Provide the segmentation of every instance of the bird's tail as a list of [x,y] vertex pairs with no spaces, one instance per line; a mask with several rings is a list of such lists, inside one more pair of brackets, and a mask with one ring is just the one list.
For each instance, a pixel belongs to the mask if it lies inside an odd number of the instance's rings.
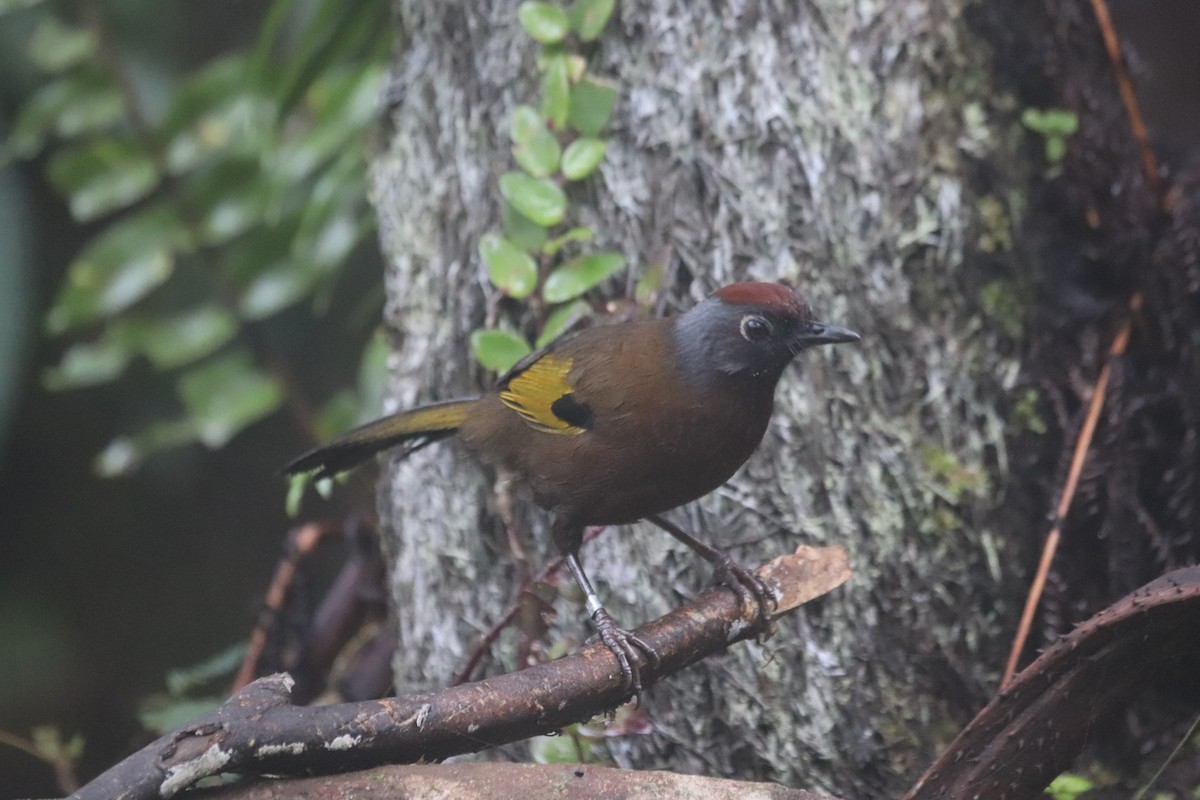
[[314,478],[330,477],[358,465],[377,453],[397,445],[406,444],[405,455],[435,441],[452,435],[467,418],[471,407],[478,400],[467,399],[438,403],[404,411],[372,421],[347,432],[332,441],[304,453],[285,467],[284,474],[313,473]]

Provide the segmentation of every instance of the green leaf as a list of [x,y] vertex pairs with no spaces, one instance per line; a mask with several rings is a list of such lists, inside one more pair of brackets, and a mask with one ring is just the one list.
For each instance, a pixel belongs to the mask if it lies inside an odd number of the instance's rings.
[[591,307],[585,302],[580,299],[554,310],[547,319],[544,328],[535,343],[535,347],[540,348],[545,346],[571,328],[580,321],[591,315]]
[[114,380],[122,374],[131,359],[132,353],[125,345],[107,336],[93,342],[76,343],[65,352],[59,364],[46,370],[43,374],[43,385],[50,391],[60,391],[96,385]]
[[575,242],[584,242],[592,240],[594,233],[591,228],[585,227],[576,227],[569,230],[562,235],[549,240],[541,247],[542,252],[548,255],[555,255],[563,248],[569,244]]
[[616,98],[616,88],[589,76],[584,78],[571,89],[569,102],[570,108],[567,121],[570,126],[583,135],[593,137],[598,135],[610,119]]
[[1091,790],[1094,786],[1093,782],[1084,776],[1070,773],[1065,773],[1056,777],[1044,791],[1056,800],[1072,800],[1082,794]]
[[574,259],[557,269],[548,276],[543,289],[543,296],[546,301],[552,303],[566,302],[581,295],[611,276],[624,267],[625,259],[619,252],[602,252]]
[[570,26],[584,42],[593,41],[599,37],[611,16],[615,6],[615,0],[578,0],[571,7],[569,13]]
[[523,2],[518,8],[518,19],[525,30],[535,40],[542,44],[555,44],[562,40],[569,30],[569,24],[566,12],[554,3],[546,2]]
[[567,63],[568,79],[570,84],[576,84],[582,79],[586,72],[587,66],[587,60],[580,55],[572,53],[567,55]]
[[200,662],[186,667],[169,670],[164,678],[168,693],[175,696],[183,695],[194,692],[215,681],[227,682],[232,679],[244,658],[249,646],[248,642],[244,641],[230,646]]
[[486,368],[501,373],[506,372],[531,350],[529,344],[519,335],[509,331],[498,329],[478,329],[472,333],[470,339],[472,348],[479,363]]
[[166,144],[167,170],[178,175],[196,168],[214,154],[233,149],[250,157],[268,153],[273,160],[284,158],[276,149],[274,121],[276,105],[248,76],[248,59],[241,55],[219,59],[186,79],[172,95],[171,104],[162,127],[162,137]]
[[[308,15],[294,14],[285,20],[281,36],[271,35],[260,40],[259,51],[256,58],[263,82],[271,84],[273,93],[278,97],[280,121],[294,112],[302,109],[305,102],[311,99],[309,92],[322,76],[334,71],[338,65],[366,61],[381,63],[386,60],[393,25],[389,15],[389,5],[385,2],[347,3],[342,0],[319,0],[304,5],[313,10]],[[269,59],[271,45],[283,58]],[[304,7],[296,3],[283,3],[284,7]],[[280,64],[287,66],[281,73]]]
[[1023,112],[1022,122],[1025,126],[1038,133],[1049,136],[1071,136],[1078,130],[1078,116],[1068,109],[1052,108],[1044,111],[1030,108]]
[[638,305],[644,308],[648,308],[654,304],[664,281],[666,272],[664,264],[659,259],[645,267],[642,275],[637,282],[635,289],[635,299]]
[[502,176],[499,181],[502,196],[521,214],[533,222],[544,227],[548,227],[558,224],[565,214],[567,206],[566,196],[558,186],[549,180],[535,178],[520,172],[509,172]]
[[21,108],[11,131],[9,146],[18,156],[29,157],[39,151],[51,130],[64,139],[108,129],[123,113],[123,102],[119,93],[108,79],[98,73],[84,70],[47,83],[31,95]]
[[512,150],[514,156],[520,166],[528,173],[539,178],[548,176],[558,169],[562,151],[560,144],[554,135],[542,125],[540,132],[522,142],[515,144]]
[[89,221],[107,212],[125,207],[146,196],[158,183],[158,174],[153,161],[136,143],[127,139],[103,138],[82,146],[60,152],[53,157],[48,168],[49,177],[58,189],[68,196],[72,214],[78,221]]
[[1062,161],[1066,154],[1066,140],[1058,136],[1048,136],[1045,140],[1045,150],[1047,161],[1052,164],[1056,164]]
[[592,174],[603,160],[608,142],[602,139],[584,137],[576,140],[568,146],[562,156],[562,171],[564,176],[570,180],[580,180]]
[[30,733],[36,751],[42,759],[48,762],[77,762],[82,755],[85,741],[83,737],[77,734],[67,740],[58,727],[50,725],[35,726]]
[[248,352],[236,352],[207,362],[184,373],[177,382],[177,391],[195,427],[199,439],[210,448],[220,448],[244,428],[276,410],[283,401],[283,393],[275,379],[257,368]]
[[563,735],[534,737],[529,743],[530,756],[536,764],[571,764],[588,763],[595,760],[593,743],[587,739],[567,732]]
[[157,735],[166,733],[181,727],[191,720],[215,710],[224,702],[223,696],[217,695],[201,698],[186,698],[163,696],[151,697],[138,712],[138,720],[143,727]]
[[570,107],[571,88],[569,62],[565,53],[553,53],[547,57],[542,82],[542,96],[541,113],[554,129],[561,130],[567,123]]
[[34,65],[45,72],[54,73],[61,72],[80,63],[91,56],[95,48],[95,39],[89,31],[79,27],[66,25],[55,17],[47,15],[40,22],[30,38],[26,48],[26,55]]
[[238,322],[230,312],[213,305],[199,307],[173,315],[141,319],[124,318],[114,323],[114,334],[130,349],[143,353],[158,370],[168,370],[180,367],[211,354],[234,337],[238,329]]
[[520,105],[514,109],[511,125],[511,137],[515,143],[519,144],[527,142],[546,129],[545,122],[537,110],[527,105]]
[[479,245],[479,253],[487,267],[490,280],[495,285],[510,296],[520,299],[529,296],[537,286],[537,266],[530,255],[507,239],[494,233],[488,233],[481,237]]
[[234,157],[215,163],[198,175],[187,188],[187,200],[190,208],[200,215],[201,238],[204,244],[222,244],[263,222],[275,193],[276,188],[262,171],[257,157]]
[[[296,181],[309,175],[331,160],[343,157],[352,151],[362,152],[365,135],[377,121],[379,97],[386,74],[380,66],[367,69],[337,70],[331,75],[320,78],[307,93],[309,113],[305,118],[307,129],[302,135],[288,138],[270,151],[270,169],[282,179]],[[358,168],[365,174],[365,165]]]
[[239,301],[239,312],[243,318],[252,321],[266,318],[297,302],[310,292],[317,279],[311,271],[298,269],[286,261],[279,261],[258,273],[253,280],[246,288]]
[[311,274],[316,278],[333,274],[368,233],[373,229],[374,219],[367,206],[366,166],[362,149],[349,148],[336,160],[320,171],[303,205],[299,222],[290,245],[290,259],[298,268]]
[[166,207],[156,206],[125,218],[110,226],[96,239],[92,241],[69,267],[66,278],[53,305],[47,315],[47,326],[50,332],[58,334],[80,325],[121,312],[140,300],[168,279],[173,269],[175,250],[186,245],[188,236],[178,218]]
[[530,220],[519,212],[508,202],[503,201],[501,211],[501,223],[507,238],[519,247],[531,252],[541,248],[547,237],[547,229]]
[[158,422],[132,436],[120,436],[113,440],[93,461],[93,469],[99,476],[109,478],[130,474],[152,453],[193,442],[197,439],[195,427],[190,420],[182,418]]
[[292,249],[293,263],[318,275],[328,274],[342,264],[361,240],[370,226],[370,219],[356,208],[335,208],[328,214],[319,218],[316,225],[303,224],[296,234]]

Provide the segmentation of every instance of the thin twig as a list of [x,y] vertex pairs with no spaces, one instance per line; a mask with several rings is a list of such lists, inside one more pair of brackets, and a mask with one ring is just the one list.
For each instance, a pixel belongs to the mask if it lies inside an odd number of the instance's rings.
[[75,766],[71,759],[65,755],[55,757],[43,752],[38,746],[36,742],[4,730],[0,730],[0,745],[6,745],[29,755],[33,758],[46,764],[53,770],[58,787],[64,792],[69,794],[78,790],[80,786],[75,771]]
[[1143,170],[1154,192],[1161,194],[1161,176],[1155,155],[1150,145],[1146,126],[1143,119],[1134,89],[1122,56],[1119,39],[1111,20],[1106,0],[1091,0],[1092,5],[1113,69],[1116,82],[1130,125],[1133,136],[1138,146]]
[[252,632],[247,650],[230,691],[236,692],[254,680],[257,675],[259,663],[266,646],[270,630],[274,627],[271,623],[283,610],[288,593],[294,582],[300,561],[315,549],[322,539],[329,535],[343,532],[340,524],[315,522],[306,524],[292,530],[288,535],[286,552],[277,567],[263,602],[264,607]]
[[[1076,443],[1068,476],[1057,505],[1053,523],[1045,542],[1041,559],[1028,595],[1017,633],[1014,639],[1000,687],[1007,687],[1014,675],[1031,627],[1033,617],[1043,592],[1046,579],[1061,537],[1061,528],[1070,509],[1094,434],[1106,394],[1113,361],[1124,353],[1131,330],[1131,317],[1127,316],[1118,331],[1110,348],[1108,358],[1097,380],[1083,425]],[[1141,307],[1141,293],[1135,295],[1130,304],[1131,313]]]
[[[1034,614],[1039,604],[1049,570],[1061,538],[1061,530],[1071,506],[1107,391],[1112,361],[1124,354],[1132,326],[1132,319],[1141,309],[1145,298],[1140,291],[1130,297],[1125,317],[1121,322],[1109,350],[1108,358],[1097,380],[1084,424],[1077,439],[1066,483],[1060,495],[1052,526],[1046,537],[1040,562],[1029,592],[1000,686],[1004,688],[1011,682],[1028,638]],[[1090,0],[1102,35],[1134,139],[1138,146],[1143,171],[1153,191],[1159,195],[1161,207],[1165,210],[1168,202],[1162,190],[1161,176],[1149,139],[1138,101],[1122,57],[1119,38],[1112,24],[1106,0]]]

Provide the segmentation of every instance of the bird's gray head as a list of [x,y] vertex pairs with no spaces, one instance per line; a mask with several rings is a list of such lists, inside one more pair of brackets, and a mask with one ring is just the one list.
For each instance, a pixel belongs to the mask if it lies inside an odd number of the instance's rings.
[[817,345],[859,341],[859,335],[849,330],[814,320],[806,303],[790,287],[775,283],[744,282],[725,286],[678,318],[673,331],[684,369],[688,374],[700,377],[717,374],[745,376],[774,383],[794,357],[803,350]]

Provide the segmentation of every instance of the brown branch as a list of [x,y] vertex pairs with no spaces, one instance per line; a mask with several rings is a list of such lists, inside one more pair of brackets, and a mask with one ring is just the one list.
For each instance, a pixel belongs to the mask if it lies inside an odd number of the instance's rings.
[[904,800],[953,800],[976,797],[992,800],[1035,800],[1051,780],[1068,767],[1098,723],[1121,707],[1136,690],[1157,684],[1166,670],[1177,669],[1194,677],[1200,654],[1200,566],[1174,571],[1142,587],[1078,626],[1028,667],[972,721],[907,794]]
[[[314,707],[295,707],[289,701],[292,680],[285,673],[257,680],[234,695],[222,707],[161,738],[93,780],[73,796],[78,800],[168,797],[207,776],[225,773],[290,775],[338,773],[386,764],[436,760],[547,733],[615,707],[628,698],[624,682],[610,651],[596,643],[559,660],[487,680],[408,697]],[[648,686],[738,641],[766,633],[772,621],[761,618],[756,604],[739,602],[736,593],[717,587],[681,608],[638,629],[636,634],[658,651],[659,665],[641,665],[642,683]],[[775,594],[780,615],[843,584],[850,576],[845,552],[840,548],[802,548],[776,559],[757,571]]]

